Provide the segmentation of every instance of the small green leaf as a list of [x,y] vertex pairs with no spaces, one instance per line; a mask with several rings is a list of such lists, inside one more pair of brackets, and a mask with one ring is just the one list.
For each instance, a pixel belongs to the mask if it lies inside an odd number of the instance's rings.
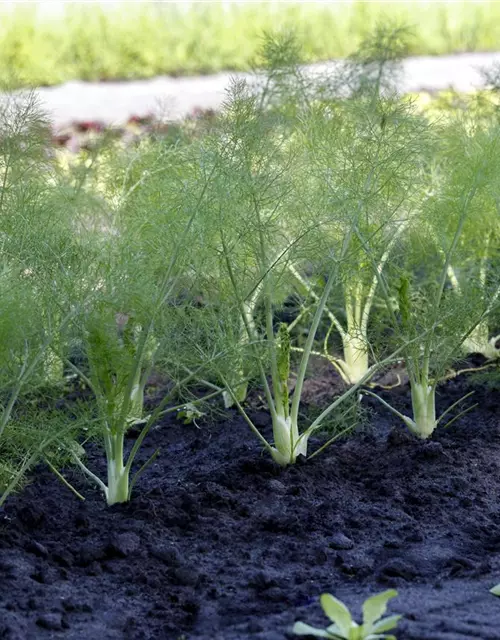
[[330,594],[322,594],[320,600],[322,608],[329,619],[337,625],[342,635],[348,640],[352,624],[352,617],[346,606],[339,600]]
[[326,628],[326,630],[329,635],[328,637],[334,638],[336,640],[345,640],[344,637],[341,632],[337,625],[333,624]]
[[183,424],[189,424],[193,423],[197,419],[204,416],[205,414],[199,410],[195,405],[191,403],[187,403],[182,409],[177,412],[177,417],[182,420]]
[[295,635],[304,636],[312,636],[322,638],[326,638],[330,640],[334,639],[336,637],[326,632],[328,631],[315,628],[302,622],[296,622],[293,627],[292,631]]
[[364,603],[362,608],[363,610],[363,627],[365,627],[367,633],[371,633],[371,628],[377,620],[379,620],[386,613],[388,601],[398,595],[397,591],[393,589],[390,589],[375,595],[367,599]]
[[490,589],[490,593],[491,593],[496,596],[500,597],[500,583]]
[[394,615],[384,618],[373,624],[372,628],[370,632],[376,634],[383,633],[392,629],[396,627],[399,621],[402,617],[402,615]]

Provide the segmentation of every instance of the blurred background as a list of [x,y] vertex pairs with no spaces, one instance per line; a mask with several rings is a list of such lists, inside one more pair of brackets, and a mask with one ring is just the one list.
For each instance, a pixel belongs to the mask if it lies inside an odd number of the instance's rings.
[[482,81],[478,68],[499,60],[500,42],[500,1],[445,2],[433,1],[386,2],[353,0],[334,2],[216,2],[80,1],[46,0],[42,2],[2,2],[0,6],[0,82],[11,88],[38,87],[42,101],[57,128],[81,119],[115,125],[156,112],[160,103],[171,119],[181,119],[199,109],[218,109],[232,73],[244,73],[259,66],[258,53],[264,31],[292,30],[296,33],[302,48],[304,63],[321,63],[346,57],[355,51],[361,41],[379,22],[409,25],[412,30],[405,67],[405,91],[436,91],[450,87],[462,91],[478,88]]
[[413,55],[495,51],[500,47],[500,3],[496,1],[468,2],[411,1],[407,2],[362,2],[358,0],[339,2],[164,2],[68,2],[46,0],[42,2],[3,2],[0,29],[0,68],[2,74],[16,75],[19,85],[51,85],[74,79],[99,80],[147,78],[165,74],[203,74],[226,70],[247,70],[256,56],[263,30],[296,29],[302,43],[305,59],[312,62],[343,57],[355,50],[361,39],[378,21],[389,19],[414,26],[414,35],[408,52]]

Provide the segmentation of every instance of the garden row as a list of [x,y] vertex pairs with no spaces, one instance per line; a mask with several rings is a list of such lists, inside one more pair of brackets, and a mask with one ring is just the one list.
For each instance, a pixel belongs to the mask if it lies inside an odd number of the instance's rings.
[[[312,458],[351,428],[364,397],[374,396],[418,438],[429,439],[437,427],[451,424],[472,406],[467,395],[437,416],[434,399],[439,382],[456,374],[457,363],[466,353],[482,353],[488,372],[500,352],[494,336],[500,291],[498,253],[500,185],[500,123],[494,100],[483,94],[474,109],[431,120],[393,90],[392,80],[400,50],[401,32],[388,31],[366,41],[360,53],[345,64],[336,77],[318,78],[313,85],[301,76],[295,39],[268,37],[264,50],[268,73],[258,90],[235,82],[221,115],[176,138],[151,138],[123,147],[112,141],[90,151],[82,162],[61,166],[47,143],[48,127],[32,96],[13,97],[2,105],[0,149],[2,180],[0,197],[2,262],[0,468],[1,504],[41,459],[65,482],[64,468],[74,464],[102,491],[109,505],[128,501],[137,482],[155,459],[156,453],[138,469],[133,464],[146,436],[166,412],[192,420],[221,405],[237,409],[271,458],[281,466],[293,465],[300,456]],[[347,389],[313,417],[304,410],[302,396],[312,357],[324,358],[344,380]],[[404,368],[411,384],[412,413],[405,416],[376,393],[376,376],[395,364]],[[260,389],[273,430],[268,440],[245,406],[249,389]],[[97,438],[107,461],[107,478],[98,477],[86,464],[85,444]],[[166,381],[151,413],[145,412],[145,393],[153,372]],[[56,397],[80,384],[89,392],[86,402],[56,403]],[[338,428],[312,452],[309,440],[333,420]],[[125,448],[125,435],[132,426],[138,434],[130,451]],[[349,98],[338,98],[340,89],[348,90]]]

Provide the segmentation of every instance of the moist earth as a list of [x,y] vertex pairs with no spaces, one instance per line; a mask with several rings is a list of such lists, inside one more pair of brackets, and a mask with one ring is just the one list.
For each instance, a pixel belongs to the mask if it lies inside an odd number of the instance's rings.
[[[472,385],[464,375],[439,387],[438,409],[444,409],[474,387],[478,406],[427,442],[420,442],[372,399],[365,401],[368,411],[367,425],[310,460],[282,470],[267,457],[247,426],[235,412],[219,423],[183,425],[171,418],[151,432],[140,456],[143,463],[159,447],[162,453],[141,478],[131,503],[107,508],[102,495],[73,470],[65,475],[87,498],[82,503],[51,472],[40,470],[21,494],[10,498],[0,518],[0,638],[11,640],[58,638],[69,640],[153,639],[192,640],[285,640],[295,620],[326,626],[317,597],[327,590],[345,601],[359,616],[361,601],[374,593],[394,586],[400,594],[390,605],[390,612],[404,614],[396,635],[401,640],[500,640],[500,600],[487,591],[500,580],[500,415],[498,411],[498,391]],[[408,387],[402,386],[382,394],[404,412],[409,410]],[[89,467],[104,475],[104,462],[99,448],[90,448]],[[253,417],[267,434],[270,424],[264,411],[254,410]]]

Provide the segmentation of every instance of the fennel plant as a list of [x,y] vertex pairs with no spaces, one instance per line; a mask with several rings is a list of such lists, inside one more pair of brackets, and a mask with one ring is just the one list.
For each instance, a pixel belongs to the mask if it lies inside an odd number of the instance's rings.
[[[183,321],[185,308],[192,304],[192,295],[184,288],[189,281],[189,260],[196,236],[195,220],[204,198],[209,177],[187,148],[167,149],[159,146],[142,151],[149,155],[157,153],[161,171],[145,174],[131,185],[125,175],[122,191],[109,200],[105,229],[96,234],[99,256],[90,285],[93,291],[92,303],[83,305],[78,320],[80,338],[88,363],[88,372],[66,359],[67,364],[89,387],[95,394],[98,420],[95,432],[104,444],[107,466],[107,476],[105,481],[87,467],[82,455],[73,451],[74,462],[103,491],[108,505],[129,501],[134,486],[141,474],[156,459],[157,451],[133,474],[133,467],[144,438],[163,413],[183,407],[166,406],[178,396],[179,390],[200,372],[188,373],[172,383],[152,413],[145,416],[144,407],[145,386],[159,355],[167,354],[169,359],[182,362],[183,356],[177,348],[176,332],[191,330]],[[125,448],[126,433],[133,424],[141,430],[130,451]],[[184,177],[192,170],[200,172],[197,185]],[[102,190],[106,200],[105,183]]]
[[[453,123],[440,131],[442,143],[439,155],[439,178],[435,183],[432,195],[423,202],[421,212],[408,232],[405,250],[406,268],[398,271],[396,263],[390,277],[383,273],[378,278],[398,340],[408,345],[402,351],[410,382],[412,410],[412,416],[404,415],[372,392],[364,391],[369,395],[375,396],[401,419],[414,434],[423,439],[429,438],[437,427],[462,400],[452,404],[440,416],[436,415],[436,388],[450,364],[495,306],[498,293],[492,296],[491,301],[485,296],[482,283],[471,280],[462,283],[459,296],[454,286],[448,286],[451,263],[464,264],[467,257],[467,246],[461,243],[462,234],[469,224],[474,226],[481,218],[485,204],[498,193],[497,163],[500,140],[500,130],[496,124],[473,124],[464,117],[458,117]],[[397,290],[398,312],[393,309],[390,293],[391,279],[393,287]],[[358,233],[368,254],[369,243],[363,233]],[[411,269],[417,262],[420,267]],[[455,416],[447,425],[459,417]],[[496,291],[498,284],[491,288]]]
[[[363,40],[358,51],[341,65],[333,77],[319,75],[313,79],[304,77],[298,64],[300,57],[296,44],[290,37],[267,42],[264,48],[267,74],[258,106],[283,116],[290,139],[301,166],[300,186],[302,205],[311,211],[311,217],[319,222],[315,241],[324,253],[348,240],[344,259],[339,266],[338,281],[325,308],[329,326],[323,338],[323,348],[315,351],[333,365],[346,383],[355,384],[366,374],[369,366],[369,321],[379,282],[355,234],[351,235],[352,219],[369,235],[378,270],[382,271],[415,211],[415,200],[424,187],[423,162],[428,147],[427,122],[417,114],[412,102],[399,98],[395,89],[400,73],[400,63],[406,52],[410,35],[408,29],[390,24],[379,26]],[[318,279],[320,288],[325,274],[312,272],[307,262],[303,267],[289,260],[292,284],[314,308],[320,297],[316,290]],[[331,339],[337,333],[342,343],[342,355],[332,353]]]
[[[0,352],[0,493],[1,504],[22,480],[26,471],[41,458],[46,447],[57,438],[64,438],[60,422],[57,426],[38,412],[30,413],[28,399],[42,393],[48,383],[63,381],[59,358],[53,358],[53,348],[73,320],[76,310],[66,303],[62,290],[62,278],[76,266],[79,249],[72,230],[73,210],[68,206],[64,189],[49,150],[49,125],[33,94],[12,94],[8,92],[3,94],[0,106],[0,296],[2,303],[0,322],[1,343]],[[54,364],[58,375],[53,378]]]
[[460,268],[456,268],[451,263],[448,267],[448,276],[450,284],[455,294],[459,297],[464,296],[465,279],[473,279],[482,298],[481,303],[487,312],[463,343],[462,348],[464,354],[479,353],[489,360],[500,358],[500,351],[498,347],[499,335],[491,336],[489,315],[497,306],[500,293],[500,287],[495,286],[494,265],[496,258],[497,234],[497,203],[493,200],[490,204],[489,210],[490,214],[484,222],[476,215],[472,225],[468,225],[470,229],[465,228],[461,240],[461,244],[466,246],[470,255],[461,260]]
[[[304,119],[304,145],[309,176],[305,183],[310,189],[310,197],[324,212],[336,211],[331,223],[325,215],[321,230],[324,249],[348,241],[338,275],[339,283],[334,289],[325,311],[330,326],[324,338],[322,353],[337,370],[345,382],[353,384],[363,378],[369,368],[369,321],[378,286],[378,278],[415,212],[415,201],[423,187],[423,162],[427,141],[427,124],[416,115],[412,105],[396,99],[361,95],[340,105],[327,102],[315,106]],[[292,272],[303,292],[317,301],[319,297],[314,289],[314,281],[291,265]],[[371,258],[367,258],[356,234],[352,234],[352,224],[365,236],[370,238]],[[343,356],[336,356],[331,354],[330,339],[335,331],[341,337]]]
[[[299,134],[291,142],[286,134],[288,125],[276,111],[268,112],[243,83],[234,86],[214,137],[205,144],[206,164],[213,167],[213,176],[207,191],[206,207],[200,218],[209,228],[214,255],[220,256],[217,272],[226,271],[224,279],[228,310],[236,310],[247,333],[246,342],[258,369],[273,427],[273,443],[268,442],[245,411],[228,376],[219,368],[218,373],[232,399],[255,434],[277,463],[283,466],[294,463],[299,455],[307,455],[308,440],[325,418],[356,391],[384,363],[378,362],[367,369],[344,395],[334,401],[303,430],[299,426],[302,391],[317,332],[326,306],[354,240],[355,220],[362,218],[367,204],[378,187],[372,169],[367,169],[355,201],[345,195],[328,208],[322,206],[325,202],[318,197],[311,202],[304,187],[309,179],[303,163],[304,156],[297,148]],[[318,294],[291,394],[291,338],[289,326],[275,323],[276,312],[283,300],[283,291],[294,291],[290,282],[297,279],[295,271],[313,262],[325,276],[323,290]],[[253,315],[251,302],[258,291],[261,317]],[[343,230],[335,235],[320,234],[329,225]],[[321,235],[328,240],[321,243]]]

